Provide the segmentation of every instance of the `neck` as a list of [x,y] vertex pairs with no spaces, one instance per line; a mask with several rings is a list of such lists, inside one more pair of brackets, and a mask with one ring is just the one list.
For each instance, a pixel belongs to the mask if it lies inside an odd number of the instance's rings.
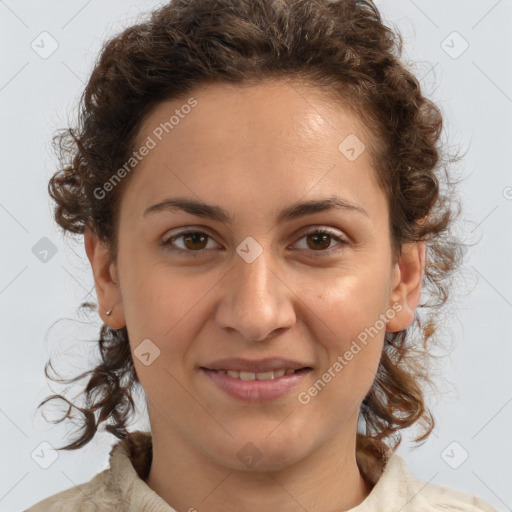
[[189,511],[229,512],[241,509],[248,512],[258,512],[277,509],[281,512],[295,512],[299,509],[311,512],[331,512],[350,509],[360,504],[371,492],[372,486],[362,475],[356,462],[356,429],[349,433],[342,433],[307,456],[290,466],[274,471],[239,470],[224,466],[193,447],[164,421],[152,418],[153,459],[146,484],[176,510]]

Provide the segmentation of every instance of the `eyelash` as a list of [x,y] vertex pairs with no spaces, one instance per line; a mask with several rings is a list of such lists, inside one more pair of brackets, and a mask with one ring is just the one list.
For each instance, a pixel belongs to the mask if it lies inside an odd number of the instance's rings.
[[[202,249],[195,251],[183,249],[177,249],[171,246],[171,242],[188,235],[206,235],[210,239],[214,239],[208,233],[200,230],[194,231],[191,230],[187,231],[183,231],[172,235],[162,242],[166,249],[174,253],[178,253],[190,255],[194,257],[203,255],[205,249]],[[311,249],[311,252],[321,254],[314,254],[313,257],[321,257],[333,254],[343,250],[344,246],[349,245],[349,242],[339,236],[334,232],[325,228],[314,228],[300,236],[299,240],[309,235],[324,234],[329,236],[343,247],[334,250],[330,249],[315,251]]]

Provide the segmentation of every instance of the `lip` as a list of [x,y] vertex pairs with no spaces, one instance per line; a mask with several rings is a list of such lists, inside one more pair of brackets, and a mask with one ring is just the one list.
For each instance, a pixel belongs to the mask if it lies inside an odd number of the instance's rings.
[[304,368],[293,374],[287,375],[270,380],[258,380],[244,381],[240,379],[232,377],[226,374],[218,373],[215,370],[202,367],[199,370],[205,375],[221,390],[231,397],[242,401],[255,402],[263,402],[277,399],[284,396],[301,383],[312,370],[311,368]]
[[243,358],[227,358],[200,365],[201,369],[214,370],[226,370],[251,372],[255,373],[273,371],[281,368],[287,370],[291,369],[296,370],[304,368],[312,369],[312,366],[305,362],[277,357],[270,357],[265,359],[255,360],[251,360]]

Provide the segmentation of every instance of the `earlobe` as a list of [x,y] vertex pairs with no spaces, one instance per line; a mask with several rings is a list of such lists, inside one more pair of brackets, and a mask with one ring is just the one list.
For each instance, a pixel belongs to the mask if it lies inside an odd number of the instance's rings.
[[[98,312],[103,322],[115,329],[119,329],[126,325],[122,304],[115,263],[112,261],[110,253],[106,244],[100,240],[96,233],[87,227],[84,233],[84,242],[86,253],[92,268],[98,301]],[[105,314],[110,311],[109,315]]]
[[[409,326],[413,322],[416,309],[420,300],[426,261],[426,241],[409,243],[402,246],[402,253],[399,261],[394,268],[393,277],[392,290],[390,300],[390,308],[394,303],[396,314],[388,322],[385,329],[391,332],[396,332],[404,329]],[[396,308],[397,303],[401,305],[400,309]]]

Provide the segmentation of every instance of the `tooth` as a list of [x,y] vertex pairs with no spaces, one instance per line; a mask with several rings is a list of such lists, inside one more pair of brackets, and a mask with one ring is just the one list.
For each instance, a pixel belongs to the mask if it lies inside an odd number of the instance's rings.
[[277,369],[277,370],[266,372],[252,372],[229,370],[218,370],[217,372],[221,374],[226,374],[233,378],[240,379],[245,381],[260,380],[273,380],[280,377],[293,374],[296,371],[293,369]]
[[274,373],[274,371],[270,371],[268,372],[264,372],[256,373],[256,379],[259,380],[271,380],[275,378]]

